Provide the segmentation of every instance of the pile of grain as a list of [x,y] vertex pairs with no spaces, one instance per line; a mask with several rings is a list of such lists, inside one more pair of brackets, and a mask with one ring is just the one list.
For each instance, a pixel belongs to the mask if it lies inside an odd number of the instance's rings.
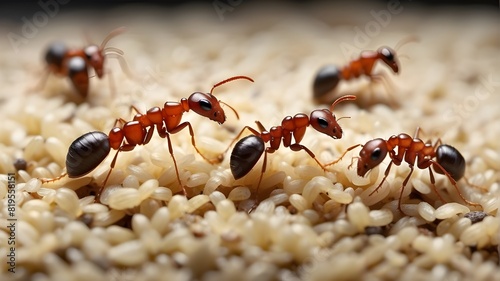
[[[259,119],[266,127],[279,124],[284,116],[330,106],[312,102],[311,83],[317,69],[327,63],[346,64],[350,58],[342,50],[342,46],[356,46],[355,30],[364,30],[374,19],[365,17],[388,7],[364,8],[337,13],[338,7],[312,7],[310,17],[285,8],[268,6],[264,15],[259,7],[244,3],[219,18],[214,10],[199,10],[192,6],[176,12],[144,10],[145,17],[132,17],[129,10],[112,11],[91,25],[82,15],[58,15],[14,56],[0,55],[2,89],[0,151],[1,245],[1,280],[145,280],[304,280],[353,279],[376,280],[440,280],[447,279],[490,280],[500,278],[498,251],[500,227],[498,209],[500,157],[498,113],[499,91],[500,39],[495,29],[495,17],[485,12],[462,21],[462,11],[454,17],[428,16],[408,8],[392,18],[360,49],[375,49],[382,45],[392,46],[411,33],[421,39],[399,51],[410,59],[401,58],[402,72],[399,76],[389,75],[397,89],[389,97],[380,85],[371,87],[365,78],[341,85],[340,92],[358,94],[358,102],[336,107],[334,115],[351,117],[340,121],[345,136],[336,141],[309,128],[302,143],[311,149],[322,163],[332,161],[352,145],[405,132],[410,134],[420,125],[423,139],[441,140],[458,148],[468,162],[466,175],[475,188],[460,180],[458,184],[463,195],[481,207],[465,205],[445,176],[436,175],[438,191],[448,201],[443,203],[432,189],[427,171],[416,169],[403,194],[402,213],[397,208],[401,185],[409,171],[408,165],[395,166],[378,192],[369,195],[381,180],[389,159],[363,179],[349,166],[359,150],[350,151],[344,159],[324,172],[307,154],[283,148],[270,155],[259,193],[262,199],[257,208],[248,214],[255,203],[253,195],[260,172],[262,159],[248,175],[235,181],[229,170],[228,155],[220,165],[210,165],[195,153],[187,130],[171,136],[182,183],[188,187],[189,197],[182,196],[166,141],[155,134],[149,144],[121,153],[99,204],[94,202],[94,193],[107,174],[114,152],[96,169],[84,178],[58,181],[42,185],[38,178],[56,177],[63,172],[67,149],[72,141],[86,132],[98,130],[108,133],[116,118],[131,119],[130,103],[143,110],[177,100],[196,91],[208,92],[213,84],[234,75],[250,75],[256,82],[235,81],[217,88],[213,94],[239,111],[239,121],[226,106],[227,122],[220,126],[189,111],[184,117],[193,125],[199,149],[212,157],[223,151],[241,128]],[[129,79],[114,61],[108,62],[117,88],[113,91],[106,79],[91,78],[91,91],[86,101],[79,100],[66,79],[51,77],[42,91],[28,92],[42,74],[41,54],[48,43],[58,38],[76,46],[82,44],[78,32],[85,28],[95,41],[105,36],[107,31],[122,25],[128,26],[128,32],[113,39],[109,44],[122,49],[135,77]],[[16,172],[15,274],[9,272],[8,181],[6,174]],[[397,99],[401,106],[393,108],[384,104],[388,97]],[[1,41],[2,49],[10,51],[9,41]],[[13,26],[1,31],[6,34],[20,28]]]

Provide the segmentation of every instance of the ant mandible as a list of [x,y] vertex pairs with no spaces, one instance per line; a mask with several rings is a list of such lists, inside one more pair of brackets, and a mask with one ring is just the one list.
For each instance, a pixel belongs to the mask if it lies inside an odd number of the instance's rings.
[[[246,128],[253,134],[243,138],[237,142],[232,151],[230,159],[230,168],[233,176],[236,180],[248,174],[258,161],[264,152],[264,158],[262,168],[255,194],[257,195],[263,175],[266,170],[267,154],[275,152],[280,146],[282,141],[284,147],[288,147],[293,151],[297,151],[304,150],[325,171],[327,166],[336,163],[336,161],[324,166],[315,156],[313,152],[305,146],[300,143],[304,136],[307,128],[310,125],[319,132],[327,135],[335,139],[340,139],[343,133],[342,129],[338,123],[334,114],[332,113],[334,108],[338,103],[349,100],[354,100],[357,98],[352,95],[346,95],[333,102],[329,109],[320,109],[312,111],[309,117],[305,114],[301,113],[295,115],[294,117],[288,116],[283,119],[281,125],[272,127],[268,132],[259,121],[255,121],[260,131],[258,131],[249,126],[245,126],[231,143],[228,148],[239,138]],[[264,143],[269,143],[268,147],[264,149]],[[295,141],[292,145],[292,136]]]
[[379,73],[373,73],[373,69],[377,61],[381,61],[391,69],[396,74],[398,74],[400,70],[400,64],[395,50],[397,50],[403,45],[412,41],[417,41],[415,37],[410,37],[405,40],[400,41],[394,49],[385,46],[380,48],[375,51],[364,51],[361,53],[359,58],[353,60],[347,65],[342,68],[331,64],[323,66],[316,74],[313,83],[313,99],[320,100],[325,96],[336,88],[338,84],[341,80],[348,80],[357,78],[363,75],[369,77],[371,81],[383,81],[386,89],[390,88],[385,83],[389,81],[383,72]]
[[411,170],[403,182],[398,201],[398,208],[402,213],[401,204],[401,200],[404,189],[410,178],[414,170],[415,166],[420,169],[428,169],[431,183],[434,191],[442,202],[446,202],[437,191],[434,175],[432,171],[431,166],[436,173],[445,175],[452,184],[463,201],[472,206],[480,206],[479,204],[470,201],[464,198],[457,185],[457,181],[464,177],[466,164],[465,159],[457,149],[449,145],[443,144],[439,138],[434,145],[429,141],[425,143],[418,137],[421,128],[417,128],[414,138],[404,133],[392,136],[387,140],[377,138],[369,141],[364,145],[359,144],[349,147],[342,155],[340,159],[349,151],[357,147],[363,146],[359,153],[357,168],[357,174],[363,178],[369,171],[377,166],[389,155],[391,161],[385,171],[383,179],[375,189],[368,195],[370,196],[379,190],[389,174],[392,164],[399,166],[404,160],[409,166]]
[[101,187],[96,196],[96,201],[99,201],[100,196],[115,165],[118,154],[122,151],[131,151],[138,145],[146,145],[152,137],[155,127],[160,137],[167,139],[168,149],[173,161],[178,183],[182,187],[184,195],[188,194],[181,182],[176,160],[174,156],[170,138],[170,134],[174,134],[188,127],[192,144],[198,154],[212,165],[218,161],[208,159],[198,149],[195,142],[194,131],[190,123],[186,121],[181,123],[183,113],[192,110],[196,113],[220,124],[225,122],[226,116],[220,104],[228,106],[235,114],[239,120],[238,112],[226,103],[218,100],[212,93],[215,88],[228,82],[238,79],[244,79],[254,82],[251,78],[244,76],[235,76],[215,84],[209,93],[195,92],[187,98],[183,98],[178,102],[167,101],[163,108],[153,107],[143,114],[133,107],[137,112],[132,121],[126,121],[122,119],[117,119],[114,126],[108,135],[98,131],[86,133],[78,138],[70,145],[66,159],[66,173],[52,179],[42,179],[42,183],[55,181],[65,176],[72,178],[82,177],[97,167],[107,156],[112,148],[117,151],[110,165],[110,169]]
[[42,79],[38,88],[43,87],[50,73],[65,77],[69,77],[74,87],[81,97],[86,97],[89,90],[89,74],[88,69],[92,68],[97,76],[100,80],[104,75],[104,67],[105,57],[111,55],[119,59],[122,69],[128,70],[122,56],[124,53],[120,49],[112,47],[105,47],[110,40],[125,31],[125,27],[120,27],[110,32],[100,45],[92,44],[80,49],[68,49],[64,43],[60,42],[55,42],[50,45],[46,52],[45,59],[47,66],[47,70],[45,75]]

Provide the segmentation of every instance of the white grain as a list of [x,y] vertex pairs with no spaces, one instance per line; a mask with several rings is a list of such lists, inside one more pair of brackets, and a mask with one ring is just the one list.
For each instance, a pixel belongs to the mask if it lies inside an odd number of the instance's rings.
[[431,222],[435,220],[436,218],[435,213],[435,209],[428,203],[424,201],[423,201],[418,204],[418,214],[425,220],[429,222]]
[[333,200],[341,204],[347,204],[351,203],[353,199],[352,195],[341,190],[335,189],[332,188],[327,191],[327,195]]
[[236,208],[233,202],[227,199],[223,200],[222,200],[215,205],[217,213],[218,213],[223,220],[228,220],[232,215],[236,213]]
[[357,229],[360,232],[364,231],[365,227],[369,226],[370,223],[369,208],[365,206],[362,202],[354,202],[348,206],[347,209],[347,217],[349,220]]
[[242,186],[238,186],[231,190],[231,191],[228,196],[228,200],[229,199],[233,201],[242,201],[247,199],[250,198],[251,194],[251,192],[248,187]]
[[186,212],[191,213],[198,209],[202,206],[210,201],[209,196],[202,194],[201,194],[193,197],[188,200],[187,205]]
[[169,188],[163,187],[162,186],[160,187],[155,188],[154,192],[150,195],[150,198],[163,201],[170,201],[172,197],[172,192]]
[[209,177],[209,175],[205,173],[194,173],[196,174],[192,174],[188,179],[186,185],[188,187],[194,187],[204,185],[208,181]]
[[187,212],[187,201],[186,197],[180,195],[176,195],[174,196],[173,196],[168,205],[168,208],[170,213],[171,219],[179,218]]
[[151,218],[151,226],[162,235],[163,235],[169,230],[170,226],[169,227],[170,219],[170,213],[168,208],[166,207],[160,207]]
[[298,194],[292,194],[291,196],[290,194],[289,200],[292,206],[293,206],[300,212],[302,212],[308,208],[308,204],[307,201],[302,195]]
[[124,266],[136,266],[141,264],[145,262],[148,256],[143,244],[139,241],[133,240],[135,241],[129,241],[113,247],[109,249],[107,255],[108,259],[117,265]]
[[139,205],[141,201],[141,197],[139,191],[134,188],[116,188],[113,192],[109,194],[109,198],[108,205],[113,209],[119,210],[123,210],[134,207]]
[[438,219],[445,219],[457,214],[470,212],[469,208],[461,204],[457,203],[448,203],[441,206],[435,210],[435,217]]
[[386,209],[383,209],[379,210],[373,210],[369,212],[369,225],[372,226],[383,226],[387,225],[392,222],[393,218],[393,214],[390,210]]
[[151,196],[155,191],[159,184],[159,182],[155,179],[150,179],[143,183],[138,189],[138,191],[140,195],[140,199],[141,201]]
[[50,137],[46,139],[45,144],[45,148],[46,150],[54,160],[54,161],[60,165],[62,165],[65,163],[67,147],[62,141],[57,138],[53,137]]
[[55,201],[58,206],[72,216],[75,217],[79,216],[81,214],[81,210],[78,197],[74,191],[70,189],[66,188],[61,188],[56,191]]

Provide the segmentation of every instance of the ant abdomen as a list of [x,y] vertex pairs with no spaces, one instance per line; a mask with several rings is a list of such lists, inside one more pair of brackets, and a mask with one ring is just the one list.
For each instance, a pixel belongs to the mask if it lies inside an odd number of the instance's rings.
[[83,176],[94,169],[106,158],[110,151],[109,137],[105,133],[98,131],[93,131],[85,134],[76,139],[70,146],[67,154],[66,161],[67,175],[72,178],[75,178]]
[[62,64],[65,56],[67,52],[67,48],[65,44],[61,42],[53,42],[49,47],[46,53],[45,58],[45,60],[49,66],[54,66],[60,69],[58,69],[59,72],[61,67],[62,69]]
[[341,71],[337,66],[329,64],[322,67],[317,73],[314,80],[313,85],[313,98],[317,99],[321,98],[331,91],[337,87],[337,85],[341,79]]
[[237,142],[233,149],[230,159],[230,168],[233,175],[236,180],[246,175],[255,165],[258,161],[264,151],[264,142],[261,137],[258,137],[254,135],[250,135],[243,138]]
[[[436,157],[437,163],[443,167],[455,181],[459,180],[464,176],[465,172],[466,163],[464,158],[458,150],[452,146],[443,144],[438,147],[436,151]],[[444,174],[440,167],[434,165],[434,169],[437,173]]]

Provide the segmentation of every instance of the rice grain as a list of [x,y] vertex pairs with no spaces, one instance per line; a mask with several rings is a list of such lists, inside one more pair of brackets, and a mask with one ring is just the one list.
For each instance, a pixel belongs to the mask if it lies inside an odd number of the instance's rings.
[[113,247],[108,250],[107,255],[108,259],[117,265],[124,266],[136,266],[144,263],[147,258],[147,253],[143,245],[140,241],[132,240],[134,241],[129,241]]
[[435,217],[438,219],[445,219],[458,214],[462,213],[466,213],[471,212],[469,208],[461,204],[452,202],[454,203],[448,203],[441,206],[435,210]]

